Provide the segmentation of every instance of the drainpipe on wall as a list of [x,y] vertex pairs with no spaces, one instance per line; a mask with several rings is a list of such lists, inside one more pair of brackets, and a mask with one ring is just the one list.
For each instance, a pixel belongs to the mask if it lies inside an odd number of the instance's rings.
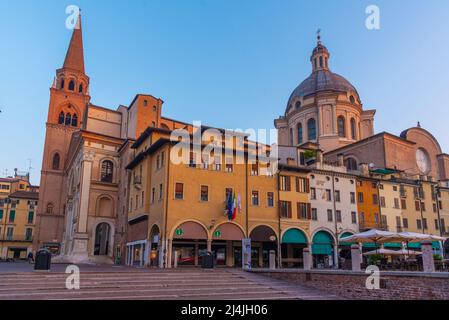
[[[376,189],[378,201],[379,217],[379,224],[382,228],[382,209],[380,195],[380,182],[378,181],[376,181]],[[387,229],[386,231],[388,231]]]
[[169,186],[170,164],[170,159],[171,145],[169,145],[167,158],[168,160],[166,173],[167,175],[166,183],[166,187],[165,202],[166,202],[165,209],[164,233],[164,247],[163,251],[164,257],[164,268],[168,268],[172,267],[168,265],[170,261],[169,259],[170,257],[170,253],[168,250],[169,248],[168,243],[169,245],[168,236],[168,208],[169,200],[168,202],[169,194]]
[[334,268],[337,269],[339,268],[339,254],[338,250],[339,246],[339,238],[338,225],[336,212],[336,208],[335,189],[335,173],[333,172],[331,173],[332,183],[332,190],[333,210],[335,228],[336,246],[336,252],[334,252]]
[[280,205],[280,171],[278,171],[276,180],[277,188],[277,205],[278,225],[278,267],[281,268],[282,268],[282,255],[281,248],[282,250],[281,243],[281,238],[280,240],[281,234],[281,224]]
[[[439,186],[437,185],[432,188],[436,204],[437,213],[438,223],[440,234],[441,238],[442,237],[444,236],[443,227],[441,221],[440,209],[439,204],[439,199],[438,194]],[[444,243],[441,241],[440,242],[441,256],[444,260]]]

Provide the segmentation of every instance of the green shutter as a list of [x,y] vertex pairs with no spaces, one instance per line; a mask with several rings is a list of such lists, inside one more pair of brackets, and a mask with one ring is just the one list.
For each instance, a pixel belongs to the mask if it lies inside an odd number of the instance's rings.
[[28,223],[31,224],[33,223],[34,217],[34,212],[29,212],[28,217]]
[[14,222],[15,220],[15,212],[16,214],[15,210],[11,210],[9,216],[9,222]]
[[3,217],[3,210],[0,210],[0,221]]

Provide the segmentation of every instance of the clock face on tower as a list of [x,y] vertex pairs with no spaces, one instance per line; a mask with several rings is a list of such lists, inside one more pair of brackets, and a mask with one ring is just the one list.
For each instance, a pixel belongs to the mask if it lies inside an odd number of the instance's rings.
[[421,174],[427,174],[429,173],[431,168],[431,164],[430,159],[428,154],[425,150],[420,148],[416,152],[416,162]]

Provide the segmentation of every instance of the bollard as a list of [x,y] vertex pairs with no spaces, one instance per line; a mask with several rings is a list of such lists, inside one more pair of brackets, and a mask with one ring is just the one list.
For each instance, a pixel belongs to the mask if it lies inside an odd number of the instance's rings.
[[178,251],[174,251],[174,268],[177,268],[178,266]]
[[355,244],[351,246],[351,257],[352,267],[352,271],[361,271],[361,257],[360,246],[357,244]]
[[303,258],[304,270],[311,270],[312,268],[312,256],[309,248],[304,248],[303,251]]
[[269,268],[272,269],[276,269],[276,252],[274,250],[270,250],[269,255]]
[[435,272],[435,267],[433,255],[432,244],[431,242],[424,242],[421,244],[422,254],[423,268],[424,272]]

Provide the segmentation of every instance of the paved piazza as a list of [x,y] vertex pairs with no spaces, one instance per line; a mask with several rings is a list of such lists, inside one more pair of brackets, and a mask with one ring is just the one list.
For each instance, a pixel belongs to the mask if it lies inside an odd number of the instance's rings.
[[81,273],[80,282],[81,286],[80,290],[68,291],[65,286],[67,275],[65,271],[65,265],[53,265],[51,273],[42,273],[34,272],[32,265],[21,263],[0,263],[0,300],[42,300],[46,299],[65,300],[101,300],[105,299],[128,300],[235,300],[267,300],[278,299],[321,300],[338,299],[338,297],[316,290],[255,274],[250,274],[238,269],[223,269],[205,270],[197,268],[187,268],[174,270],[146,269],[137,269],[124,267],[102,266],[80,266]]

